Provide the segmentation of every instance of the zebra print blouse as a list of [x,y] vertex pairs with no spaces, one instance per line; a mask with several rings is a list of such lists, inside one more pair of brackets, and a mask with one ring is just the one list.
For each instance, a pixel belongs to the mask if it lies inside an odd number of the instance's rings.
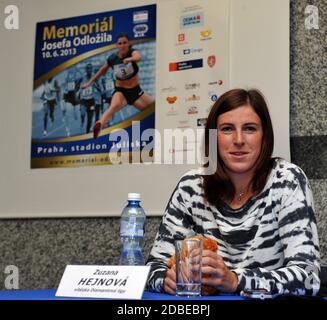
[[218,254],[222,256],[228,268],[238,275],[238,291],[264,289],[277,294],[314,295],[318,292],[320,285],[319,273],[320,269],[319,245],[311,191],[307,178],[301,169],[295,165],[281,159],[276,159],[274,166],[261,193],[255,197],[251,198],[244,206],[238,209],[232,209],[227,204],[223,203],[217,207],[211,205],[204,200],[203,182],[201,173],[201,169],[188,171],[180,180],[169,201],[150,254],[147,263],[151,267],[148,279],[148,290],[163,291],[163,282],[167,269],[166,262],[169,257],[174,254],[174,240],[183,239],[193,234],[201,234],[216,240],[218,244]]

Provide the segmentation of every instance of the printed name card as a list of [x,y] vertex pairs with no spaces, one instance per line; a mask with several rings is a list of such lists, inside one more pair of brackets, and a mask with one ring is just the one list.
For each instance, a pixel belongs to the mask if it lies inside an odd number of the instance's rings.
[[65,297],[96,298],[129,299],[141,299],[142,297],[148,275],[150,268],[149,266],[111,266],[77,265],[67,265],[56,293],[56,296]]

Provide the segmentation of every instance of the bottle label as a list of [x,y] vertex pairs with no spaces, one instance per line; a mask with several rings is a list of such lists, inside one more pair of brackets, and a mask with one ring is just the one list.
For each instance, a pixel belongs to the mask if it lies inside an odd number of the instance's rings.
[[121,223],[120,236],[125,237],[142,237],[144,236],[143,225],[141,224],[137,224],[135,221],[131,220],[129,221],[122,221]]

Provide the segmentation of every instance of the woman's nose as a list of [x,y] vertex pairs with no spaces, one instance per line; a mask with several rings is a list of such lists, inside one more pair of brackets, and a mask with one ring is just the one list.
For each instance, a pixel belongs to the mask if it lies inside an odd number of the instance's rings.
[[244,139],[243,132],[240,130],[236,130],[235,132],[234,139],[234,143],[238,145],[240,145],[244,144]]

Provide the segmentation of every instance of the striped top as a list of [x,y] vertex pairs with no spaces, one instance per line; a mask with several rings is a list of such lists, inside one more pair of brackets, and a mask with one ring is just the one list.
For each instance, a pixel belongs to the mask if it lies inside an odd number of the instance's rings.
[[195,233],[217,240],[218,246],[218,254],[222,256],[227,267],[238,275],[238,291],[264,289],[277,294],[314,295],[318,292],[320,285],[319,275],[320,271],[319,243],[313,205],[312,193],[307,178],[301,169],[295,165],[281,159],[276,159],[273,168],[261,193],[249,200],[245,205],[238,209],[233,209],[225,203],[221,203],[218,207],[211,205],[204,200],[203,180],[200,169],[187,172],[180,180],[169,201],[147,263],[151,268],[148,280],[148,290],[163,291],[163,282],[167,267],[165,263],[170,256],[174,254],[174,240],[183,239]]

